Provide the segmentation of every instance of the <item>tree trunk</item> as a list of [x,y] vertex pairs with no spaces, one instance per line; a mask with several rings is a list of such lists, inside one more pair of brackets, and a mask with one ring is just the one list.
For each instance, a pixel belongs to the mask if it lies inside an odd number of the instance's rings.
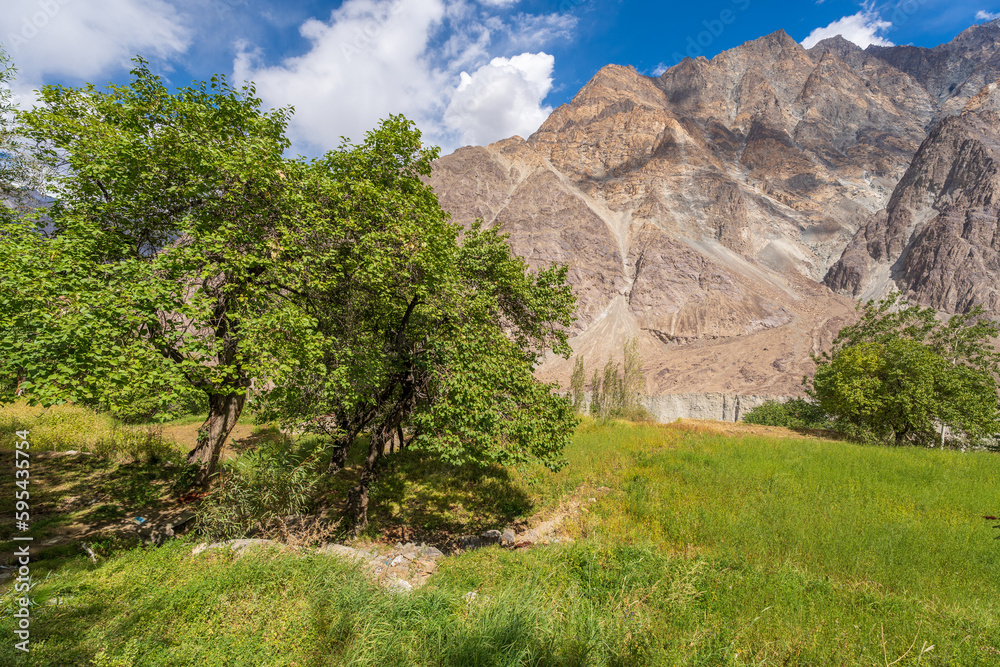
[[368,496],[368,487],[376,478],[376,464],[387,452],[393,441],[401,431],[402,422],[411,414],[415,404],[412,388],[412,382],[407,382],[404,387],[403,394],[380,425],[371,431],[368,451],[358,484],[348,492],[348,512],[354,523],[353,531],[356,536],[367,524]]
[[327,470],[328,473],[337,473],[345,467],[348,453],[356,438],[356,433],[350,432],[339,440],[335,446]]
[[188,464],[198,465],[200,469],[196,478],[196,484],[206,488],[211,477],[215,473],[222,447],[239,419],[245,404],[246,394],[245,390],[240,394],[209,394],[209,415],[198,431],[198,443],[189,453],[187,459]]
[[355,536],[363,530],[368,523],[367,514],[369,497],[368,492],[369,485],[375,478],[375,466],[383,454],[385,445],[384,430],[380,427],[372,433],[366,458],[359,483],[348,492],[348,513],[353,521],[353,532]]

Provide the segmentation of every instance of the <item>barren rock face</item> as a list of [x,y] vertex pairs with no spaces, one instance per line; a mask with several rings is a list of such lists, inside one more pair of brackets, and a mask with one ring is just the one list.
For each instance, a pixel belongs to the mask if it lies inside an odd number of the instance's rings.
[[984,88],[984,94],[960,116],[947,117],[934,128],[914,158],[913,163],[897,187],[885,211],[878,213],[855,237],[825,279],[831,288],[856,296],[874,297],[898,288],[917,301],[946,312],[964,312],[978,304],[994,315],[1000,315],[1000,116],[993,109],[997,103],[991,90]]
[[924,87],[936,101],[939,108],[937,114],[938,118],[960,112],[968,99],[974,95],[984,86],[1000,77],[1000,19],[968,28],[950,42],[930,49],[922,47],[906,46],[881,47],[872,45],[866,51],[897,69],[910,75]]
[[[958,225],[971,192],[977,188],[947,181],[956,158],[988,171],[989,151],[962,150],[953,140],[952,155],[924,155],[922,168],[910,166],[929,126],[953,104],[991,106],[993,98],[960,91],[988,71],[1000,45],[1000,28],[989,24],[972,28],[938,50],[862,49],[840,38],[828,39],[807,51],[781,30],[708,59],[686,59],[656,79],[614,64],[601,69],[570,103],[557,108],[531,138],[511,138],[485,147],[467,147],[438,160],[431,181],[443,206],[463,225],[479,218],[509,234],[512,248],[534,267],[566,263],[579,301],[571,344],[591,369],[620,352],[625,337],[639,336],[652,394],[667,391],[801,394],[800,378],[813,367],[810,359],[855,312],[851,300],[830,291],[821,280],[849,296],[861,295],[884,276],[930,219],[927,211],[950,202],[950,223],[927,227],[926,246],[950,248],[951,264],[968,267],[968,286],[932,278],[943,260],[936,254],[911,253],[898,275],[943,305],[995,298],[974,276],[988,276],[996,255],[958,258],[961,243],[986,243],[988,212]],[[566,383],[572,366],[562,359],[548,359],[538,375]],[[936,203],[947,182],[954,193]]]

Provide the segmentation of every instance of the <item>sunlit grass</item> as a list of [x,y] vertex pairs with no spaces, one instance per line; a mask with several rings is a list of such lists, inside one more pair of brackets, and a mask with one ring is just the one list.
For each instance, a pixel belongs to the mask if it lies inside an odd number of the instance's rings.
[[[218,551],[192,557],[189,544],[174,542],[161,549],[110,551],[96,566],[82,556],[51,558],[35,564],[37,614],[33,628],[34,662],[24,662],[0,646],[1,664],[128,665],[1000,665],[1000,543],[985,516],[1000,514],[1000,458],[997,454],[863,446],[819,439],[722,436],[706,426],[583,422],[566,454],[567,466],[557,474],[529,467],[513,471],[452,469],[411,454],[397,458],[372,493],[387,508],[372,521],[437,521],[438,527],[481,527],[551,509],[583,489],[609,488],[567,523],[575,542],[521,550],[490,548],[447,558],[425,587],[404,596],[383,591],[353,567],[331,558],[297,553],[268,552],[236,558]],[[10,634],[11,617],[0,618],[0,633]],[[7,583],[2,603],[10,605],[14,594]]]

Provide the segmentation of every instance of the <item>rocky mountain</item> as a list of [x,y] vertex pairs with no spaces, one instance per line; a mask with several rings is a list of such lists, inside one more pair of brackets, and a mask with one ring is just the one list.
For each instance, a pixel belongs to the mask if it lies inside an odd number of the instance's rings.
[[977,305],[996,315],[1000,315],[1000,138],[1000,92],[994,82],[969,101],[961,115],[946,117],[932,129],[884,210],[878,212],[856,235],[824,280],[832,288],[859,298],[875,298],[897,288],[913,299],[946,312],[964,312]]
[[898,70],[907,73],[920,83],[938,103],[937,119],[961,112],[967,100],[984,87],[1000,78],[1000,19],[968,28],[950,42],[931,48],[908,46],[880,47],[871,45],[866,52],[883,60]]
[[[650,393],[719,392],[748,395],[799,394],[801,376],[812,369],[811,359],[854,314],[854,300],[886,273],[879,263],[907,245],[898,238],[872,253],[860,239],[881,234],[876,220],[903,200],[904,181],[930,182],[913,174],[936,118],[970,125],[971,119],[949,117],[949,108],[979,103],[975,116],[985,138],[994,98],[967,93],[1000,56],[1000,27],[991,22],[962,32],[950,45],[924,50],[902,47],[863,50],[838,36],[806,50],[781,30],[708,59],[686,59],[657,78],[640,75],[633,68],[610,65],[600,70],[570,103],[557,108],[530,138],[513,137],[485,147],[466,147],[438,160],[431,181],[443,206],[465,225],[477,217],[509,234],[513,249],[532,265],[567,264],[580,303],[572,344],[591,369],[613,356],[627,336],[639,336]],[[539,369],[540,377],[566,382],[572,364],[554,357]],[[918,253],[910,270],[916,276],[939,260]],[[984,148],[979,168],[987,169]]]

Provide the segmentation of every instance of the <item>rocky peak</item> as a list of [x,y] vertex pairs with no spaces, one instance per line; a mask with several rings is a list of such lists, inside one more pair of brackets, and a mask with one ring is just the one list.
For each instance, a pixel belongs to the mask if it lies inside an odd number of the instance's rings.
[[[884,211],[878,213],[858,233],[824,279],[831,288],[862,298],[874,298],[896,288],[920,302],[947,312],[963,312],[979,304],[995,315],[1000,314],[1000,114],[985,105],[981,108],[943,119],[936,125],[918,151]],[[982,99],[992,99],[989,92]]]
[[[532,266],[567,264],[579,305],[571,343],[592,368],[620,350],[624,337],[639,336],[652,392],[671,390],[796,394],[811,357],[854,312],[850,300],[833,294],[820,280],[852,295],[897,278],[915,286],[931,255],[910,253],[923,263],[905,263],[904,254],[928,220],[946,210],[975,207],[976,243],[986,249],[986,239],[994,164],[988,140],[992,92],[962,97],[974,121],[942,124],[933,141],[951,148],[925,152],[928,123],[944,109],[937,97],[937,62],[953,68],[945,76],[972,82],[991,68],[990,31],[974,31],[948,49],[863,50],[841,38],[826,39],[807,51],[782,30],[706,59],[685,59],[655,79],[618,64],[602,67],[569,103],[558,107],[533,135],[457,151],[437,161],[431,181],[443,206],[462,224],[479,217],[509,235],[512,248]],[[573,365],[550,358],[539,371],[542,378],[566,381]],[[934,238],[962,237],[952,219]],[[975,290],[965,289],[954,303],[966,303]],[[989,274],[988,261],[976,276]]]
[[936,119],[960,112],[966,101],[988,83],[1000,77],[1000,24],[996,20],[970,27],[949,42],[932,48],[909,46],[897,46],[887,47],[871,45],[865,51],[915,78],[930,94],[938,107]]

